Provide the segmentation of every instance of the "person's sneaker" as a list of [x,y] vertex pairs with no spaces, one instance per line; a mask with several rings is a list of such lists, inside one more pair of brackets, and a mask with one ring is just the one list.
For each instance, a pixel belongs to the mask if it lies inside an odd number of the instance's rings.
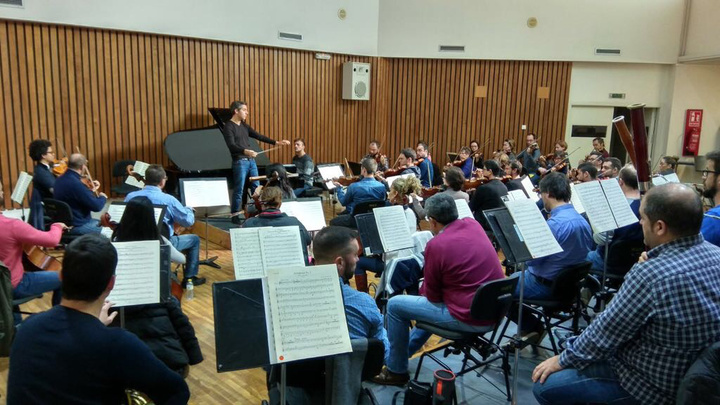
[[236,225],[242,224],[243,221],[242,220],[239,215],[238,215],[231,217],[231,222],[234,224],[238,224]]
[[182,287],[184,290],[189,279],[192,279],[193,286],[197,286],[202,285],[206,283],[206,279],[207,278],[194,276],[190,278],[184,278],[182,283]]
[[383,367],[381,373],[371,379],[373,382],[381,385],[404,386],[409,380],[409,373],[405,373],[399,374],[391,372],[386,368],[388,367]]

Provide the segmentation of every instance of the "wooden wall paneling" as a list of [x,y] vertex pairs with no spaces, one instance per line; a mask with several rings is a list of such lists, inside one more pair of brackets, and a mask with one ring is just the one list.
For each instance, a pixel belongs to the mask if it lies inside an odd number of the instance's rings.
[[18,158],[19,150],[23,150],[22,137],[25,130],[23,127],[29,123],[24,121],[22,115],[23,102],[21,95],[23,88],[22,78],[19,64],[21,59],[19,49],[20,41],[17,28],[17,24],[8,24],[8,54],[11,59],[8,71],[11,85],[10,89],[12,101],[9,105],[12,109],[13,132],[8,134],[8,143],[10,163],[10,169],[7,174],[4,182],[8,191],[6,198],[9,202],[9,195],[16,181],[18,170],[20,166]]
[[[11,114],[11,108],[12,98],[10,92],[11,82],[9,76],[9,66],[8,44],[7,40],[8,36],[8,24],[4,21],[0,21],[0,99],[3,103],[0,107],[0,130],[7,134],[14,132]],[[9,178],[8,174],[12,166],[10,160],[10,149],[9,144],[11,136],[5,136],[0,142],[0,153],[8,159],[0,159],[0,181],[2,181],[2,189],[4,192],[3,205],[8,206],[9,197],[10,193],[8,192]]]

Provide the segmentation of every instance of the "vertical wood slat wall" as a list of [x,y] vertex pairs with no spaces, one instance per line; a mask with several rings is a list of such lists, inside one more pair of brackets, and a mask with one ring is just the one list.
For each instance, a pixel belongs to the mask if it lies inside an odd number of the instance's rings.
[[[444,154],[476,139],[483,143],[487,138],[486,155],[500,146],[507,136],[523,143],[522,123],[541,136],[541,150],[550,152],[554,140],[563,137],[568,106],[571,62],[549,62],[419,59],[396,59],[334,54],[329,61],[316,60],[312,52],[165,36],[0,20],[0,172],[5,194],[4,207],[11,208],[10,195],[20,171],[33,172],[26,146],[35,138],[50,139],[58,152],[61,144],[69,154],[78,148],[88,157],[92,174],[110,191],[112,163],[120,159],[135,159],[168,165],[162,142],[172,132],[208,126],[214,123],[206,108],[228,106],[235,98],[249,102],[249,124],[274,139],[306,138],[309,152],[316,162],[337,162],[345,158],[357,161],[372,138],[384,141],[383,151],[393,160],[402,147],[413,147],[420,138],[433,144],[434,160],[441,165],[445,163]],[[348,61],[371,62],[371,101],[342,101],[342,63]],[[290,163],[292,147],[270,152],[270,160]],[[550,99],[537,99],[537,87],[550,87]],[[488,86],[487,98],[475,98],[475,86]]]

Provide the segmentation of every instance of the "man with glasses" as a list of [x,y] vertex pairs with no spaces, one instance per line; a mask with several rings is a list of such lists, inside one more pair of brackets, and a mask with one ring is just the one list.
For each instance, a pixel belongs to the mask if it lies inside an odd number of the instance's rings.
[[52,173],[50,165],[56,159],[50,141],[43,139],[38,139],[31,142],[28,148],[29,156],[35,164],[33,175],[33,189],[30,201],[30,207],[31,209],[28,223],[38,230],[45,231],[44,214],[44,209],[41,201],[46,198],[53,198],[53,191],[55,183],[55,178]]
[[720,246],[720,150],[709,152],[706,156],[706,168],[702,171],[704,190],[702,195],[712,201],[714,207],[705,213],[701,228],[701,232],[705,240],[715,245]]
[[429,155],[428,146],[425,142],[421,141],[417,144],[416,150],[417,160],[424,159],[418,164],[421,173],[420,176],[421,183],[423,187],[432,187],[433,177],[434,179],[434,173],[431,160]]
[[153,204],[166,206],[166,212],[163,221],[167,229],[171,244],[178,250],[186,254],[187,259],[182,286],[186,286],[188,280],[192,280],[194,286],[203,285],[207,279],[197,276],[198,272],[200,244],[199,236],[192,234],[175,235],[173,224],[177,223],[184,227],[191,227],[195,221],[193,208],[183,206],[175,197],[162,191],[167,179],[166,173],[161,165],[153,164],[146,169],[145,176],[145,187],[141,190],[130,193],[125,198],[126,203],[136,197],[147,197]]

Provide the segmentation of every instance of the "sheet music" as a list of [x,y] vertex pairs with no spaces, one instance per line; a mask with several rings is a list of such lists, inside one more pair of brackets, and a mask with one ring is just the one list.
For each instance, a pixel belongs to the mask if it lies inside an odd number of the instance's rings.
[[680,183],[680,180],[677,174],[675,173],[671,173],[663,176],[667,182],[672,183]]
[[141,188],[141,189],[144,188],[145,184],[144,182],[138,180],[133,176],[128,176],[125,181],[126,184],[136,187]]
[[410,176],[414,176],[414,174],[401,174],[403,175],[391,176],[386,178],[386,181],[388,185],[388,187],[391,187],[392,185],[397,179],[402,178],[406,178]]
[[333,165],[331,166],[318,166],[318,170],[322,178],[325,182],[326,187],[330,190],[334,189],[335,186],[330,179],[344,177],[345,175],[340,165]]
[[373,212],[379,235],[385,252],[394,251],[414,247],[411,235],[409,231],[403,207],[396,204],[396,206],[374,208]]
[[314,200],[312,201],[291,201],[283,202],[280,208],[280,210],[290,216],[296,217],[305,227],[310,232],[320,230],[326,226],[324,212],[321,200]]
[[570,182],[571,196],[571,203],[577,212],[581,214],[585,213],[585,209],[580,198],[578,193],[575,189],[575,184],[571,183]]
[[109,227],[101,227],[101,234],[109,239],[112,239],[113,229]]
[[538,258],[547,256],[564,251],[555,238],[535,202],[529,199],[521,199],[504,202],[513,219],[529,251],[533,258]]
[[611,179],[600,182],[600,183],[610,207],[618,228],[633,224],[639,221],[632,210],[627,199],[621,189],[617,179]]
[[284,226],[282,227],[268,227],[262,228],[259,235],[264,266],[266,270],[272,268],[285,268],[289,266],[305,266],[305,261],[302,249],[307,248],[302,244],[298,226]]
[[463,199],[454,199],[457,208],[458,214],[458,219],[467,218],[474,218],[474,217],[471,211],[467,202]]
[[272,338],[274,342],[270,351],[274,356],[270,362],[274,364],[351,352],[351,348],[343,301],[336,266],[332,265],[309,267],[296,267],[268,270],[267,282],[270,305],[271,318],[267,323],[272,325]]
[[183,187],[184,201],[186,206],[195,208],[202,207],[230,206],[227,179],[221,180],[197,180],[195,181],[183,180]]
[[261,249],[259,233],[262,228],[232,228],[230,231],[234,271],[236,280],[250,279],[263,277],[265,274]]
[[579,197],[589,219],[594,232],[597,233],[605,232],[616,229],[617,225],[609,205],[599,181],[592,181],[579,184],[574,187],[574,190],[578,192]]
[[509,200],[528,199],[528,197],[524,191],[522,190],[513,190],[508,192],[508,194]]
[[651,179],[653,186],[657,186],[665,184],[668,182],[665,178],[665,177],[661,175],[658,175],[651,178]]
[[259,278],[266,275],[266,269],[273,267],[304,266],[305,262],[299,229],[296,225],[286,227],[236,228],[230,230],[233,263],[236,280]]
[[145,177],[145,173],[147,169],[149,166],[149,164],[141,161],[136,161],[133,167],[133,171],[143,177]]
[[531,201],[536,202],[540,199],[535,191],[533,191],[534,187],[529,177],[525,176],[521,181],[521,183],[527,195]]
[[11,200],[21,205],[23,204],[23,201],[28,188],[32,181],[32,176],[22,170],[19,174],[17,182],[14,190],[11,195]]
[[[125,204],[115,204],[111,203],[108,207],[107,212],[109,215],[111,221],[118,223],[120,222],[122,218],[127,205]],[[158,225],[161,222],[162,208],[157,207],[153,207],[155,221]]]
[[114,303],[116,307],[157,303],[160,303],[160,241],[139,241],[137,242],[119,242],[113,243],[118,255],[115,283],[114,287],[107,299]]
[[657,186],[668,183],[680,183],[679,177],[678,177],[676,173],[671,173],[667,175],[659,175],[652,177],[651,181],[654,186]]

